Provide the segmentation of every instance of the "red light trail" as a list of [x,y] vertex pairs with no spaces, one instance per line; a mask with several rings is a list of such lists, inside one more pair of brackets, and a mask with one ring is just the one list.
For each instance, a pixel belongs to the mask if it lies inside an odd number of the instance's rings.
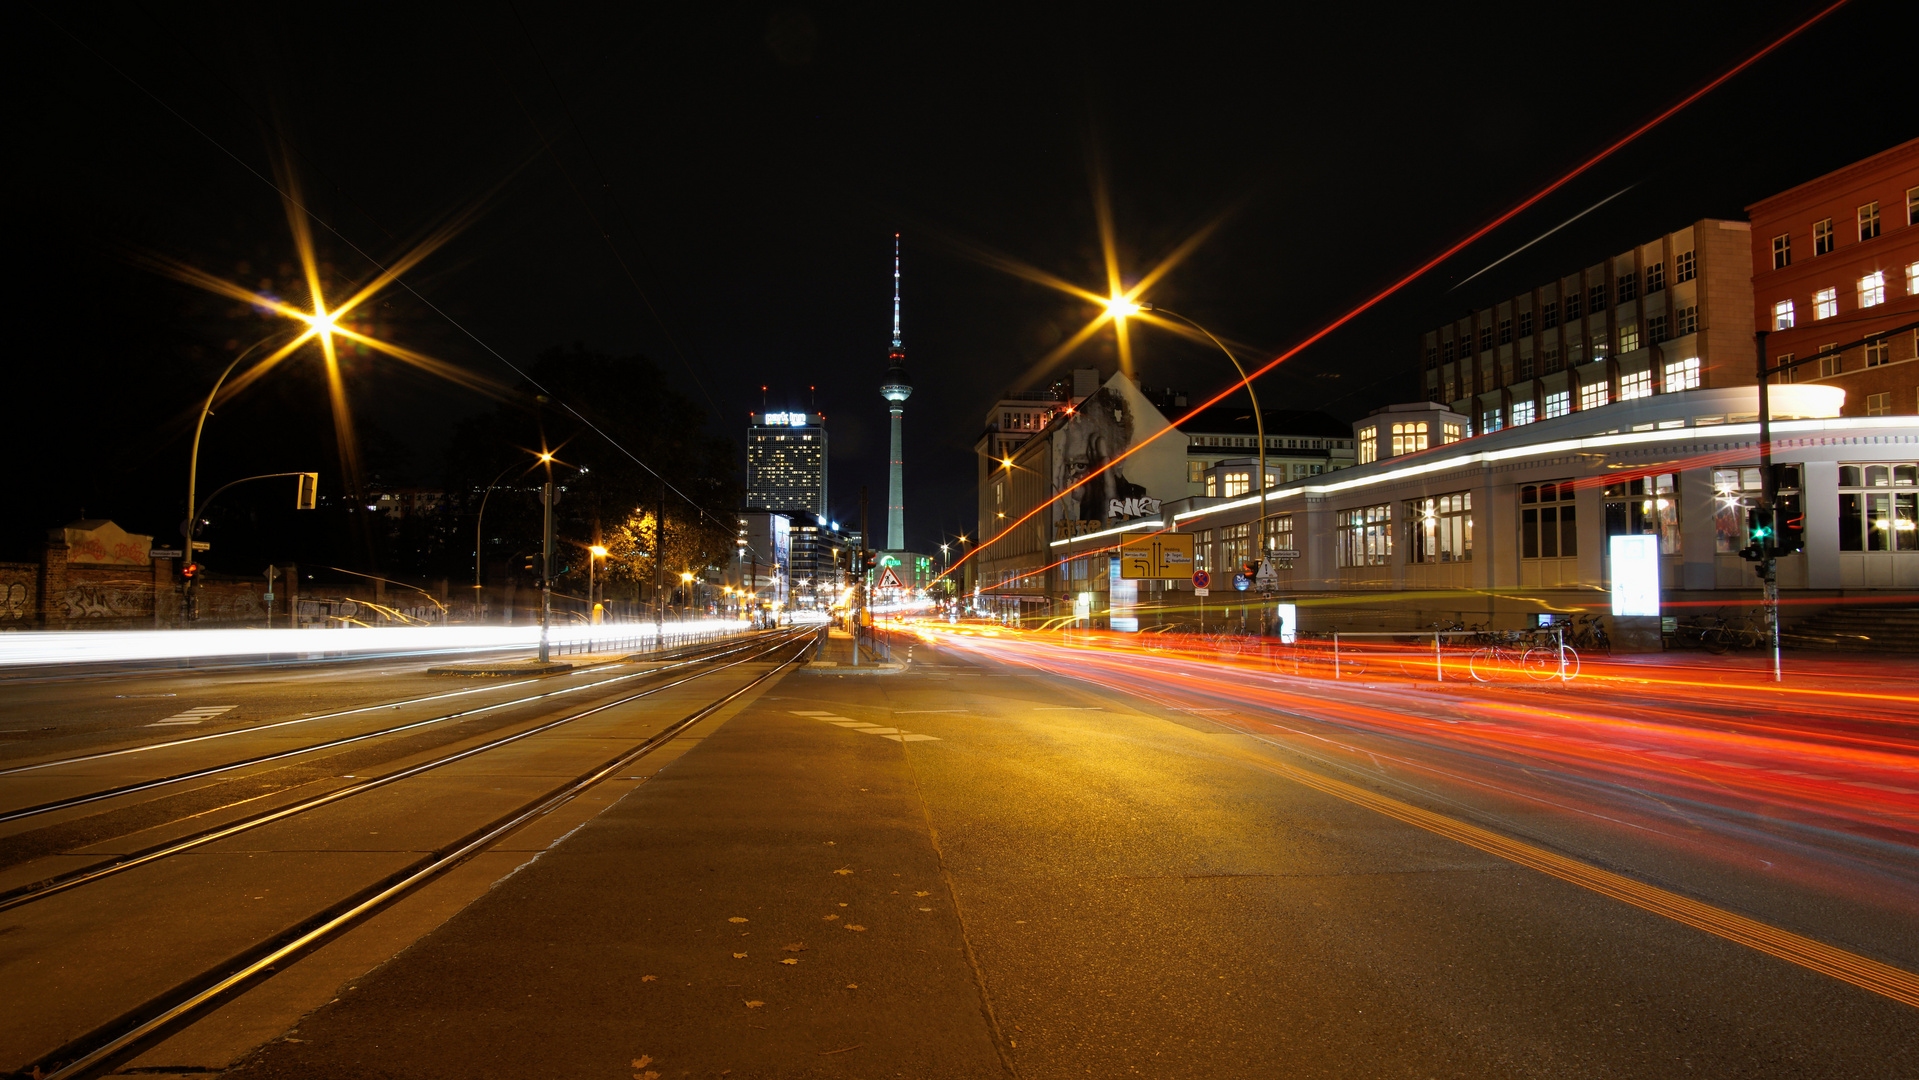
[[1440,264],[1542,200],[1777,49],[1848,2],[1837,0],[1712,80],[1487,223],[1273,359],[1200,404],[1162,430],[1138,443],[1059,491],[965,554],[934,579],[944,578],[961,565],[1073,491],[1211,407],[1412,283]]

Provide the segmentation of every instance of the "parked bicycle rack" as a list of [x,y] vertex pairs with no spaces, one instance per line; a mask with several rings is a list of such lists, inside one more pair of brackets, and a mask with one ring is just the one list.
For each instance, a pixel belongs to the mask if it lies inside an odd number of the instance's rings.
[[[1482,630],[1456,630],[1452,631],[1432,631],[1413,634],[1402,632],[1347,632],[1343,636],[1350,639],[1376,637],[1399,639],[1432,635],[1436,682],[1444,682],[1444,667],[1442,637],[1479,637],[1487,632]],[[1558,661],[1556,677],[1563,685],[1573,677],[1567,674],[1567,648],[1564,637],[1564,627],[1554,625],[1553,630]],[[1335,681],[1341,679],[1341,632],[1333,630],[1331,637],[1333,648],[1333,673]]]

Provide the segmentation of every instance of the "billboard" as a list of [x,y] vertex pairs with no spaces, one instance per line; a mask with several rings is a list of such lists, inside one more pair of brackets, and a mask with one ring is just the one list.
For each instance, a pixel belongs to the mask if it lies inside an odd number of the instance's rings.
[[1609,539],[1611,579],[1611,613],[1617,617],[1657,617],[1660,613],[1660,582],[1659,537],[1655,534],[1612,535]]

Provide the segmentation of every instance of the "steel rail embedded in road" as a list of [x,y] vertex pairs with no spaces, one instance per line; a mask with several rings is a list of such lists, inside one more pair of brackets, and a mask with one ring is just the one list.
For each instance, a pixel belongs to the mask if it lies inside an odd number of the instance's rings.
[[[452,867],[456,866],[527,823],[554,810],[665,745],[685,731],[805,657],[805,644],[793,655],[746,684],[705,705],[550,794],[444,848],[412,867],[307,919],[301,926],[253,948],[257,955],[232,971],[207,973],[23,1067],[50,1080],[77,1080],[115,1065],[176,1030],[203,1010],[233,997],[282,964],[295,961]],[[601,705],[580,715],[588,715],[657,691],[662,687]],[[795,635],[762,651],[760,657],[791,646],[808,635]],[[81,1055],[49,1072],[65,1055],[77,1052]],[[725,667],[751,662],[743,659]],[[678,681],[686,682],[710,672]]]
[[38,900],[343,800],[536,735],[623,704],[747,663],[790,645],[802,635],[790,635],[753,656],[716,667],[593,706],[588,709],[378,777],[368,778],[352,785],[122,857],[107,865],[76,871],[0,893],[0,913]]
[[[11,810],[0,813],[0,824],[169,785],[408,731],[521,704],[657,674],[753,647],[757,643],[751,641],[708,650],[693,650],[693,654],[680,661],[644,671],[638,671],[385,728],[268,754]],[[0,777],[144,752],[148,752],[312,722],[402,707],[407,705],[532,684],[542,679],[527,679],[440,694],[412,698],[147,745],[47,761],[0,770]],[[575,669],[577,673],[626,662],[621,660]]]

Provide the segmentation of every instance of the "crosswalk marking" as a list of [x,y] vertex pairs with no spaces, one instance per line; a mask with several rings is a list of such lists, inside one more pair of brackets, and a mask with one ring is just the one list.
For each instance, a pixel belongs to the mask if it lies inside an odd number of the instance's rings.
[[818,711],[788,710],[794,715],[822,721],[836,727],[877,735],[900,742],[939,741],[939,737],[908,732],[896,727],[890,727],[844,717],[836,714]]
[[238,707],[234,705],[220,705],[218,706],[199,706],[145,726],[184,726],[195,725]]

